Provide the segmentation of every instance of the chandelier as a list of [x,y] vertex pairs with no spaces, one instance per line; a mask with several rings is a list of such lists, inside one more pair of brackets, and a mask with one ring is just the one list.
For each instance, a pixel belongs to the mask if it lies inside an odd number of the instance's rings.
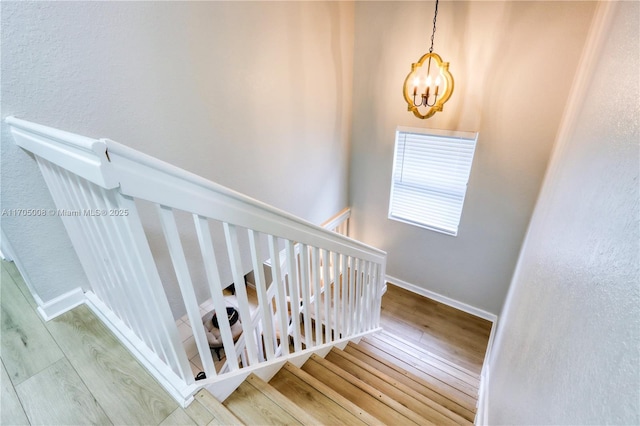
[[408,106],[408,111],[411,111],[417,118],[426,119],[443,110],[443,106],[449,99],[453,91],[454,85],[453,77],[449,71],[449,62],[443,62],[440,56],[433,52],[434,37],[436,30],[436,22],[438,11],[438,0],[436,0],[435,11],[433,21],[433,30],[431,38],[431,45],[428,53],[422,56],[417,63],[413,63],[411,67],[411,71],[406,77],[403,90],[404,98]]

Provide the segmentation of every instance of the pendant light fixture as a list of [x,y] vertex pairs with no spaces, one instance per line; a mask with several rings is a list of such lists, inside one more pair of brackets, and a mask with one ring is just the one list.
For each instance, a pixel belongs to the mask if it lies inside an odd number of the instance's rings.
[[443,110],[443,106],[449,99],[453,91],[454,85],[454,81],[449,69],[449,62],[443,62],[440,56],[433,52],[433,47],[436,28],[436,22],[438,11],[438,0],[436,0],[435,10],[433,22],[433,30],[431,38],[431,45],[428,53],[422,56],[417,63],[413,63],[411,67],[411,71],[407,76],[404,83],[403,94],[409,110],[417,117],[422,119],[426,119]]

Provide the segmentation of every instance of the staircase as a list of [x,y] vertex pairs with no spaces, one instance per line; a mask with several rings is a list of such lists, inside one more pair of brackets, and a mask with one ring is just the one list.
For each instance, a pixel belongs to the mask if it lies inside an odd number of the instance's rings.
[[[102,413],[99,423],[164,425],[255,424],[307,423],[312,424],[390,424],[412,424],[419,416],[421,424],[468,424],[474,416],[474,396],[482,361],[472,362],[473,355],[478,351],[470,341],[487,343],[489,324],[478,328],[479,319],[467,314],[457,316],[454,308],[440,306],[429,299],[405,292],[392,285],[383,299],[383,313],[387,329],[346,345],[342,350],[334,348],[323,358],[312,356],[299,368],[289,362],[266,383],[255,374],[249,375],[239,388],[221,403],[208,391],[200,390],[187,408],[179,407],[86,307],[82,306],[43,324],[35,312],[36,304],[14,266],[3,261],[2,304],[3,368],[3,406],[1,424],[86,424],[96,422],[95,411]],[[398,321],[424,333],[421,346],[398,337],[412,334],[387,331],[398,327]],[[440,341],[440,349],[450,342],[449,351],[432,352],[438,350],[427,343],[446,328],[449,339]],[[390,308],[400,294],[405,308],[400,319],[391,315]],[[60,356],[69,370],[65,380],[47,380],[53,373],[60,374]],[[330,364],[344,382],[336,383],[323,363]],[[439,324],[429,318],[443,313],[444,307],[448,324]],[[4,398],[12,395],[15,403],[5,405]],[[407,305],[419,306],[419,318]],[[469,369],[459,368],[460,364],[470,364]],[[78,387],[68,387],[69,382],[78,383]]]
[[[91,139],[11,117],[6,118],[17,145],[34,154],[89,281],[89,286],[70,292],[73,302],[61,314],[84,302],[183,408],[196,402],[212,415],[214,424],[469,424],[475,417],[479,375],[380,329],[381,302],[385,289],[386,253],[340,234],[341,219],[324,228],[315,225],[107,139]],[[226,314],[218,317],[224,360],[216,364],[203,324],[201,300],[207,296],[214,311],[225,312],[228,305],[224,292],[231,280],[236,283],[234,301],[243,333],[235,340]],[[184,317],[176,322],[166,290],[179,291]],[[254,272],[254,291],[241,284],[249,271]],[[196,380],[192,366],[203,367],[206,378]],[[183,346],[182,329],[191,335],[192,346]],[[151,232],[163,236],[165,245],[147,235]],[[173,270],[168,273],[157,265],[169,262]],[[158,258],[160,247],[168,254]],[[56,300],[63,306],[66,294]]]
[[289,362],[267,383],[252,373],[223,403],[219,402],[206,391],[199,392],[195,398],[208,409],[215,418],[214,424],[334,424],[349,425],[376,424],[403,425],[408,424],[431,425],[472,424],[474,420],[479,379],[477,375],[411,343],[383,331],[364,338],[358,343],[349,342],[343,350],[333,347],[324,358],[313,354],[300,368]]
[[[8,116],[5,120],[17,145],[33,154],[89,282],[54,299],[57,316],[84,302],[133,354],[182,407],[189,406],[200,389],[206,388],[219,400],[225,400],[251,373],[263,377],[274,374],[287,362],[298,363],[379,330],[380,304],[384,288],[386,253],[334,231],[345,227],[340,215],[326,227],[321,227],[111,140],[89,138]],[[232,284],[242,284],[248,272],[254,272],[256,304],[252,307],[244,285],[235,285],[237,318],[242,333],[234,335],[227,315],[217,315],[219,338],[208,334],[200,302],[210,299],[214,313],[227,312],[224,290]],[[211,347],[225,352],[225,363],[216,366]],[[192,348],[183,345],[181,325],[190,330]],[[194,362],[203,369],[207,378],[196,381],[192,368]],[[186,312],[187,322],[177,323],[175,318]],[[271,274],[264,273],[267,264]]]

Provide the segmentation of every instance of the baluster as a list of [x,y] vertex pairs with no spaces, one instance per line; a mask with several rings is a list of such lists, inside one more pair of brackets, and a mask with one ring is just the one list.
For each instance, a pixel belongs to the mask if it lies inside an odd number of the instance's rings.
[[[87,219],[93,222],[103,248],[107,252],[108,268],[112,270],[115,280],[112,287],[115,303],[120,306],[125,316],[124,322],[128,323],[133,332],[163,359],[164,353],[151,336],[145,326],[145,317],[139,313],[139,308],[134,302],[140,297],[135,292],[127,279],[127,262],[121,259],[121,251],[115,244],[116,231],[108,226],[106,222],[110,217],[94,216]],[[106,209],[105,203],[100,201],[102,197],[94,193],[91,188],[92,184],[81,179],[76,175],[70,175],[69,179],[74,179],[79,190],[87,204],[96,208]]]
[[[225,222],[223,225],[232,272],[235,284],[236,296],[238,303],[238,309],[242,323],[245,336],[245,342],[249,366],[258,363],[258,356],[257,343],[255,339],[254,327],[249,305],[247,293],[244,280],[244,275],[242,266],[236,226]],[[248,365],[243,362],[243,367]]]
[[212,377],[216,374],[212,356],[200,315],[199,307],[188,268],[186,260],[180,239],[173,212],[170,208],[165,206],[155,205],[158,214],[161,220],[162,227],[178,282],[185,305],[199,354],[205,373],[208,377]]
[[304,317],[305,344],[307,349],[312,347],[312,332],[310,316],[311,316],[311,305],[309,292],[310,288],[310,284],[309,279],[310,275],[309,266],[309,252],[307,244],[300,244],[300,283],[302,295],[302,308],[304,312],[303,319]]
[[[93,251],[93,247],[87,239],[83,229],[82,224],[70,222],[73,218],[62,216],[61,218],[70,237],[73,243],[83,268],[87,275],[92,286],[100,287],[97,292],[94,288],[95,294],[99,296],[102,290],[105,286],[104,281],[104,276],[98,272],[98,262]],[[37,156],[36,160],[45,179],[45,181],[51,193],[57,208],[65,209],[72,207],[68,198],[68,191],[62,188],[57,175],[59,168],[51,163]]]
[[362,259],[356,259],[356,271],[355,292],[354,296],[355,300],[354,319],[354,333],[359,333],[362,328],[361,320],[362,302],[362,293],[363,281],[362,277],[363,267],[363,263],[364,263]]
[[[322,344],[322,333],[321,306],[322,297],[321,278],[319,256],[319,249],[316,247],[312,247],[312,270],[313,276],[314,298],[313,307],[314,305],[315,327],[315,337],[316,345]],[[326,282],[324,284],[326,287]]]
[[385,284],[384,264],[376,264],[376,279],[375,283],[376,289],[376,295],[375,316],[374,320],[376,328],[380,326],[381,304],[381,300],[383,296],[382,292]]
[[363,292],[364,290],[363,299],[364,305],[362,322],[364,331],[370,330],[370,317],[372,313],[372,295],[373,289],[371,277],[372,273],[371,269],[372,267],[372,262],[366,261],[365,263]]
[[[117,301],[124,299],[117,292],[115,283],[117,279],[114,274],[113,268],[108,266],[104,250],[104,244],[101,236],[96,227],[95,221],[88,220],[85,216],[75,217],[82,228],[92,248],[97,260],[98,269],[98,273],[102,273],[105,277],[103,282],[105,286],[102,293],[101,298],[109,307],[129,328],[133,328],[130,322],[129,316],[123,313],[123,306]],[[59,168],[59,175],[63,186],[67,191],[71,205],[74,210],[79,210],[83,207],[86,208],[90,205],[87,200],[82,200],[82,196],[78,188],[74,185],[69,173],[64,169]]]
[[361,332],[368,330],[368,322],[369,307],[368,303],[369,289],[369,268],[370,262],[366,261],[363,261],[362,284],[362,292],[361,299],[362,303],[360,315]]
[[288,336],[288,327],[289,321],[287,309],[285,289],[280,265],[279,252],[276,239],[273,235],[268,235],[269,255],[270,253],[272,268],[272,285],[275,285],[276,301],[276,309],[280,326],[280,342],[282,354],[285,355],[289,353]]
[[324,312],[325,334],[325,343],[332,341],[331,336],[333,327],[332,324],[330,312],[332,287],[335,287],[335,282],[333,286],[332,285],[329,270],[330,256],[329,251],[322,249],[323,267],[322,271],[324,286]]
[[293,243],[289,240],[285,240],[286,258],[289,272],[288,276],[289,292],[289,301],[291,309],[292,325],[293,329],[294,351],[301,351],[300,314],[300,298],[297,268],[297,259]]
[[193,374],[174,319],[152,254],[149,246],[135,202],[132,198],[119,193],[115,193],[116,204],[128,212],[123,222],[123,233],[130,236],[130,251],[138,267],[138,273],[141,278],[136,283],[144,297],[144,299],[152,313],[150,318],[154,318],[153,325],[156,329],[165,352],[169,357],[169,364],[172,368],[173,372],[180,376],[188,385],[194,382]]
[[[104,253],[97,252],[97,242],[102,241],[104,247],[108,247],[98,228],[98,223],[103,225],[106,218],[88,217],[74,217],[75,221],[73,228],[77,226],[82,230],[83,238],[89,237],[92,241],[87,246],[87,253],[92,254],[96,259],[96,264],[102,272],[97,274],[103,276],[97,283],[102,282],[102,286],[95,284],[92,288],[96,294],[112,311],[128,327],[164,362],[183,380],[190,384],[193,379],[186,355],[181,356],[175,352],[175,344],[181,345],[178,335],[177,328],[167,305],[165,313],[169,314],[165,318],[159,313],[149,316],[157,319],[159,325],[151,325],[148,337],[141,330],[141,321],[136,321],[137,317],[132,302],[136,299],[131,297],[129,292],[122,293],[129,286],[121,284],[115,284],[122,279],[113,275],[119,269],[109,267],[105,264]],[[76,176],[60,169],[60,173],[66,175],[67,181],[66,186],[68,195],[72,200],[74,195],[76,202],[71,202],[70,208],[81,211],[90,205],[86,192],[73,187],[72,179],[77,180]],[[162,344],[158,328],[163,327],[173,328],[173,333],[169,332],[173,339],[169,338],[174,344]],[[137,301],[136,305],[145,304],[151,292],[142,292],[143,296]],[[116,259],[117,248],[111,251],[111,258]],[[101,233],[110,238],[111,231]],[[144,279],[135,284],[139,285],[147,283]],[[129,235],[129,229],[125,229],[124,233]],[[81,198],[85,199],[84,203],[79,202]],[[125,225],[130,218],[125,218]],[[129,210],[135,213],[134,207]],[[166,320],[169,324],[161,324]],[[62,175],[59,179],[64,180]],[[81,253],[79,257],[84,257]]]
[[347,309],[348,293],[349,279],[348,256],[341,253],[340,257],[341,259],[341,277],[340,298],[341,306],[340,325],[341,337],[345,337],[347,334]]
[[[134,284],[139,278],[130,253],[130,244],[125,243],[126,236],[122,232],[123,222],[126,216],[116,216],[109,214],[100,219],[104,222],[104,234],[112,247],[111,254],[118,265],[117,270],[122,271],[122,291],[127,299],[124,303],[130,312],[140,331],[137,334],[155,353],[167,363],[170,364],[170,359],[161,343],[155,326],[147,319],[151,317],[151,312],[148,308],[146,295],[140,291],[140,287]],[[88,193],[90,193],[97,207],[104,210],[120,210],[116,204],[112,202],[111,192],[85,181]]]
[[335,340],[340,338],[340,325],[339,321],[340,317],[339,313],[341,304],[340,299],[340,289],[341,283],[340,264],[339,262],[340,256],[337,252],[332,252],[333,276],[333,302],[332,306],[333,322],[333,339]]
[[362,285],[362,292],[361,299],[362,303],[360,315],[361,332],[368,330],[367,324],[368,312],[369,308],[368,303],[369,288],[368,286],[369,282],[368,267],[370,262],[363,260]]
[[248,230],[251,253],[259,305],[259,310],[262,317],[263,331],[262,329],[267,361],[273,359],[275,351],[275,337],[273,319],[273,308],[271,300],[267,295],[264,270],[259,244],[259,232],[252,230]]
[[356,288],[356,275],[357,259],[353,257],[350,257],[349,279],[349,283],[348,290],[349,288],[348,311],[348,319],[347,323],[348,327],[348,333],[350,336],[354,334],[355,324],[355,304],[356,300],[355,296]]
[[222,315],[216,315],[218,320],[219,328],[223,345],[227,360],[227,364],[230,371],[239,370],[238,359],[235,355],[235,346],[228,317],[226,314],[226,306],[224,298],[223,289],[218,268],[217,261],[207,218],[193,214],[193,218],[200,247],[210,292],[214,307],[216,313],[225,313]]

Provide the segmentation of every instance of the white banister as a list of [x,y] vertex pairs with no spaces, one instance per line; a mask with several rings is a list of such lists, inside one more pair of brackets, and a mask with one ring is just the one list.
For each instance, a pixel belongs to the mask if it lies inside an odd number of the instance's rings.
[[351,210],[347,207],[321,225],[324,228],[343,235],[348,236],[349,227],[349,221],[351,214]]
[[[294,359],[324,352],[330,347],[378,330],[386,253],[348,237],[350,214],[348,207],[320,227],[108,139],[91,139],[11,117],[6,119],[16,144],[33,153],[89,281],[85,294],[89,306],[184,407],[199,389],[206,387],[219,398],[229,394],[250,372],[266,371]],[[198,357],[207,378],[196,381],[171,308],[187,315]],[[201,307],[203,293],[209,297],[218,322],[208,323],[220,337],[206,333]],[[235,297],[226,296],[224,290],[229,284],[220,272],[229,272],[235,285]],[[255,297],[244,284],[248,265],[255,278]],[[181,297],[170,306],[167,288],[175,286]],[[232,305],[240,317],[232,326],[225,310]],[[211,350],[224,350],[225,360],[214,359]],[[193,226],[179,220],[184,212],[193,218]],[[166,245],[152,237],[161,229]],[[270,268],[270,283],[264,268]],[[171,262],[162,258],[167,251]],[[147,213],[144,204],[153,208]]]

